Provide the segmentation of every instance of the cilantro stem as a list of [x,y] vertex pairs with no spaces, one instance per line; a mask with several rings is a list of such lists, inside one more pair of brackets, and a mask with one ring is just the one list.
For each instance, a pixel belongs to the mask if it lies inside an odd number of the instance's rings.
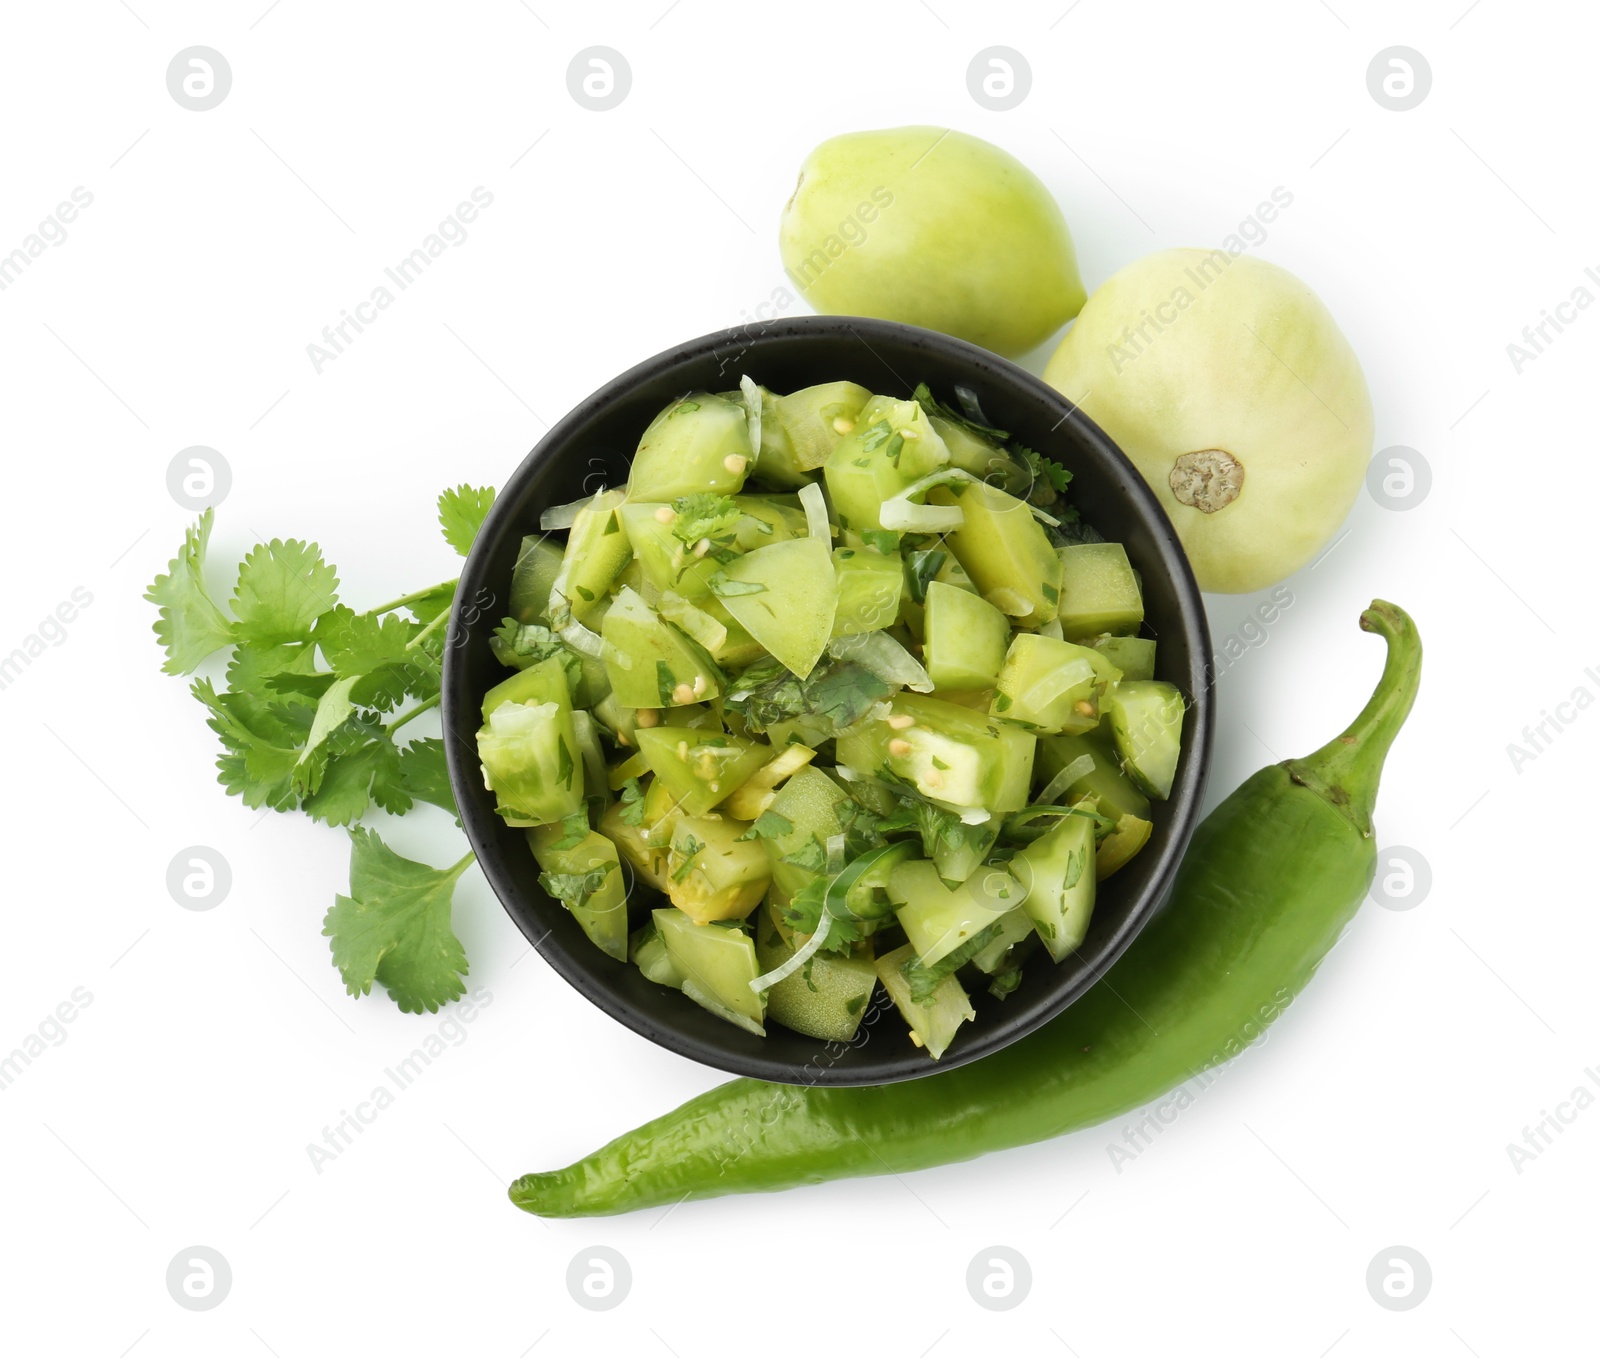
[[474,852],[469,852],[448,870],[449,877],[458,877],[477,860]]
[[386,729],[391,735],[414,718],[439,705],[441,700],[441,695],[436,695],[424,700],[389,724]]
[[407,643],[406,650],[410,650],[415,648],[434,631],[448,620],[450,615],[450,609],[441,612]]
[[399,609],[438,592],[456,583],[453,579],[430,587],[407,594],[387,603],[367,610],[367,614],[374,615],[381,614]]

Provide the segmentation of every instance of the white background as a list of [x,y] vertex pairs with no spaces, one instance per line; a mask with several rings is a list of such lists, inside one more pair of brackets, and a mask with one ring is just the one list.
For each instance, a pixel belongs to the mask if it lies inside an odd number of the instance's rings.
[[[985,1348],[1021,1354],[1522,1355],[1591,1342],[1598,1111],[1585,1111],[1519,1174],[1506,1152],[1598,1064],[1591,780],[1600,715],[1590,710],[1518,773],[1506,746],[1600,667],[1593,589],[1593,311],[1517,374],[1505,347],[1600,265],[1592,149],[1596,14],[1580,4],[1280,0],[1227,4],[714,3],[390,5],[84,0],[6,8],[0,87],[6,150],[0,252],[12,250],[79,184],[95,201],[0,297],[0,436],[6,474],[1,653],[81,585],[94,602],[0,697],[10,864],[0,1050],[18,1043],[79,985],[94,1001],[1,1098],[0,1329],[7,1352],[87,1355],[408,1353],[745,1355],[841,1347],[910,1357]],[[233,468],[211,555],[224,569],[261,536],[313,537],[340,566],[345,598],[372,603],[453,573],[431,506],[444,484],[502,482],[550,421],[614,373],[678,340],[733,323],[783,290],[775,223],[802,157],[826,134],[916,121],[992,138],[1031,164],[1064,203],[1090,288],[1147,250],[1218,243],[1278,184],[1295,196],[1258,252],[1308,279],[1363,355],[1377,407],[1377,445],[1419,449],[1435,477],[1425,504],[1397,514],[1363,494],[1333,555],[1291,581],[1294,605],[1223,679],[1213,801],[1259,764],[1320,745],[1363,701],[1382,657],[1355,617],[1375,593],[1411,608],[1430,646],[1423,697],[1387,769],[1379,842],[1412,846],[1432,865],[1432,893],[1404,913],[1369,903],[1310,989],[1256,1049],[1119,1174],[1106,1151],[1122,1124],[954,1168],[612,1219],[544,1224],[509,1207],[503,1186],[519,1172],[562,1164],[721,1078],[634,1037],[584,1002],[529,951],[475,872],[464,880],[454,919],[490,1005],[422,1079],[320,1175],[305,1150],[441,1021],[344,995],[318,927],[348,868],[343,835],[300,818],[249,813],[212,782],[213,740],[182,682],[162,675],[143,593],[192,517],[168,496],[164,470],[179,448],[214,446]],[[305,349],[479,184],[495,195],[469,236],[318,376]],[[968,1298],[967,1263],[992,1244],[1022,1251],[1035,1280],[1024,1305],[995,1315]],[[232,1294],[204,1315],[175,1306],[163,1279],[174,1254],[203,1243],[230,1261]],[[227,857],[233,891],[210,913],[179,910],[164,885],[169,860],[196,843]],[[1434,1276],[1424,1304],[1397,1315],[1368,1296],[1368,1261],[1397,1243],[1422,1251]],[[194,43],[221,50],[234,72],[227,100],[198,114],[168,96],[167,62]],[[568,1261],[593,1244],[622,1251],[634,1280],[621,1307],[591,1314],[567,1293]],[[624,53],[634,84],[619,108],[590,112],[567,93],[568,60],[595,43]],[[1368,61],[1395,43],[1424,53],[1434,85],[1418,108],[1391,113],[1367,92]],[[1013,111],[988,111],[968,93],[967,63],[996,43],[1024,54],[1034,86]],[[449,819],[427,810],[386,831],[401,851],[443,864],[461,851]],[[1210,599],[1218,642],[1245,621],[1254,600]]]

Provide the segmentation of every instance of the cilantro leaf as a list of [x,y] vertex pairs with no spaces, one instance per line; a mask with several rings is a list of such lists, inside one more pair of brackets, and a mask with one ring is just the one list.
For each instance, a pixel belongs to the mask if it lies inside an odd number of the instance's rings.
[[671,526],[673,535],[686,544],[695,544],[703,538],[713,538],[730,533],[741,516],[741,512],[730,497],[709,492],[696,492],[689,495],[676,498],[671,503],[676,516]]
[[561,837],[550,844],[549,848],[559,851],[575,848],[589,835],[590,829],[587,813],[582,810],[564,818],[561,823],[562,831]]
[[820,873],[824,871],[827,865],[827,852],[820,839],[814,833],[797,849],[781,857],[780,861],[805,871]]
[[910,989],[910,997],[914,1003],[925,1006],[932,1003],[938,984],[983,950],[1002,933],[1002,924],[996,921],[966,940],[934,964],[927,965],[914,955],[899,968]]
[[792,833],[795,827],[792,822],[780,814],[770,810],[763,810],[746,832],[739,837],[740,842],[745,841],[775,838]]
[[570,873],[541,872],[538,879],[541,886],[553,897],[559,900],[569,909],[581,908],[604,883],[607,874],[618,866],[617,861],[604,861],[582,872]]
[[438,519],[445,539],[460,556],[466,557],[495,499],[496,491],[491,487],[474,487],[464,484],[453,489],[447,489],[438,497]]
[[206,657],[234,641],[233,624],[211,598],[203,578],[208,539],[213,521],[213,511],[208,507],[193,526],[186,530],[183,544],[163,575],[158,575],[148,588],[144,597],[159,608],[159,617],[153,628],[167,655],[162,671],[173,674],[191,674]]
[[792,896],[781,912],[784,924],[798,933],[809,935],[815,933],[820,923],[828,885],[827,879],[817,876]]
[[1030,502],[1042,505],[1050,504],[1064,494],[1073,474],[1060,463],[1039,454],[1033,450],[1019,445],[1015,450],[1016,456],[1020,458],[1031,474],[1033,485],[1028,497]]
[[459,821],[459,813],[449,781],[443,741],[438,738],[425,738],[412,741],[398,752],[398,768],[401,786],[406,794],[418,801],[426,802],[447,811]]
[[240,639],[268,646],[306,640],[316,619],[336,606],[338,582],[335,569],[324,562],[319,547],[304,541],[275,539],[254,548],[242,561],[232,603]]
[[274,699],[241,689],[218,694],[209,680],[201,679],[192,684],[191,693],[208,708],[207,724],[219,736],[225,751],[218,759],[219,780],[230,795],[237,795],[252,809],[266,806],[278,810],[293,809],[303,790],[319,770],[309,772],[301,769],[301,754],[312,725],[315,710],[305,702]]
[[833,662],[816,670],[808,680],[802,681],[776,661],[753,666],[738,677],[726,705],[742,714],[750,731],[760,732],[777,722],[809,715],[821,717],[839,731],[859,721],[873,704],[893,693],[893,686],[854,662]]
[[694,859],[706,846],[692,834],[686,834],[681,847],[673,845],[673,855],[681,858],[680,864],[672,874],[672,881],[682,884],[692,870]]
[[944,405],[931,395],[931,391],[926,382],[918,385],[913,394],[913,398],[927,415],[934,416],[959,427],[981,439],[1003,445],[1009,437],[1008,432],[976,421]]
[[1021,985],[1022,973],[1020,966],[1013,965],[1000,971],[994,975],[988,988],[989,993],[997,999],[1004,999]]
[[621,805],[620,817],[624,823],[634,827],[642,824],[644,813],[644,796],[637,776],[626,779],[621,791],[620,801]]
[[489,643],[491,650],[499,662],[508,668],[523,670],[554,655],[562,654],[566,649],[555,633],[538,624],[523,624],[507,617],[495,631]]
[[711,593],[721,598],[746,596],[766,592],[767,588],[764,584],[754,581],[737,581],[730,578],[721,570],[711,576],[707,583]]
[[312,632],[326,662],[338,677],[364,676],[384,666],[409,660],[408,644],[419,629],[397,614],[388,614],[381,617],[368,613],[359,615],[341,603],[316,619]]
[[323,935],[329,937],[333,959],[352,997],[368,994],[375,979],[382,984],[403,1012],[433,1012],[463,994],[468,959],[451,928],[451,900],[457,880],[476,859],[469,853],[450,868],[439,869],[398,856],[372,831],[353,828],[349,896],[339,895],[324,919]]
[[364,731],[359,735],[352,735],[349,749],[331,750],[315,792],[304,799],[301,809],[316,820],[335,825],[351,825],[363,815],[374,800],[393,814],[402,814],[411,808],[411,798],[401,788],[398,770],[398,752],[385,734]]

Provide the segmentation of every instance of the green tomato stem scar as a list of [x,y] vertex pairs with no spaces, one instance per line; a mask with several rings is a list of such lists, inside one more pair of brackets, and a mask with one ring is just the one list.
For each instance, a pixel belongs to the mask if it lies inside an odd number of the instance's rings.
[[1168,478],[1170,488],[1179,502],[1208,514],[1214,513],[1235,501],[1241,492],[1245,473],[1243,465],[1230,453],[1220,448],[1184,453],[1176,459]]

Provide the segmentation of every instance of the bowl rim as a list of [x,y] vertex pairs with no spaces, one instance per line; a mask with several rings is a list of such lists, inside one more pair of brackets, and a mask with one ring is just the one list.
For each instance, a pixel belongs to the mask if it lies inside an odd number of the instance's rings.
[[[451,614],[442,668],[441,709],[447,767],[464,830],[492,892],[529,942],[562,978],[604,1013],[659,1046],[718,1070],[775,1083],[838,1086],[885,1084],[934,1075],[998,1052],[1057,1017],[1106,974],[1164,903],[1200,815],[1212,755],[1215,715],[1209,669],[1211,638],[1201,593],[1186,554],[1164,509],[1129,457],[1074,402],[1022,367],[966,341],[911,325],[865,317],[801,315],[735,326],[682,342],[637,363],[592,391],[550,427],[505,480],[463,566]],[[529,910],[512,908],[527,896],[502,866],[493,810],[486,812],[462,791],[482,782],[476,755],[450,736],[462,711],[471,710],[474,729],[481,696],[471,691],[461,643],[468,629],[461,612],[487,583],[488,564],[505,533],[522,531],[519,486],[532,478],[606,407],[664,373],[734,348],[755,349],[774,339],[833,341],[848,337],[864,343],[914,340],[918,346],[1022,388],[1062,411],[1058,425],[1074,419],[1081,439],[1121,469],[1124,488],[1157,545],[1161,567],[1171,576],[1183,632],[1189,644],[1188,698],[1193,719],[1184,760],[1168,803],[1175,813],[1151,877],[1093,961],[1029,1021],[993,1022],[934,1063],[914,1050],[889,1058],[882,1070],[833,1065],[815,1070],[775,1056],[732,1051],[659,1021],[574,962],[567,946],[548,929],[536,936]]]

